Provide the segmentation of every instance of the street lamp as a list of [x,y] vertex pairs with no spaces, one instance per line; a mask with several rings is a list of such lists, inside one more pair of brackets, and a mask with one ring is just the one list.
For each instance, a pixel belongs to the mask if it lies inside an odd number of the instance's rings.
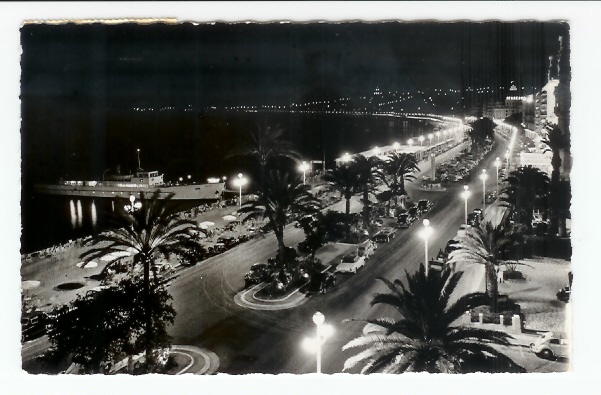
[[303,172],[303,185],[305,185],[306,181],[306,171],[309,170],[309,166],[306,161],[303,161],[301,165],[299,166],[299,170]]
[[499,168],[501,165],[501,161],[499,157],[496,157],[495,162],[494,160],[494,165],[496,168],[496,195],[498,199],[499,189]]
[[509,171],[510,161],[509,162],[510,155],[509,150],[508,149],[504,155],[505,158],[507,162],[507,167]]
[[428,219],[424,219],[423,222],[424,227],[421,232],[421,236],[424,240],[425,250],[424,248],[425,253],[424,257],[425,263],[425,271],[427,277],[429,271],[428,254],[428,239],[431,234],[433,230],[430,226],[430,222]]
[[483,212],[486,206],[486,197],[485,199],[486,193],[486,181],[488,177],[488,176],[486,173],[486,169],[483,169],[481,174],[480,177],[480,178],[483,182],[483,210],[482,208]]
[[438,131],[435,133],[437,137],[437,143],[441,142],[440,141],[440,133],[441,135],[440,131]]
[[380,154],[380,150],[379,147],[378,148],[377,146],[373,148],[374,155],[378,156]]
[[125,211],[131,214],[140,209],[142,206],[141,202],[136,200],[135,196],[132,193],[129,198],[130,204],[128,205],[124,205],[124,207]]
[[239,187],[239,205],[240,209],[242,205],[241,202],[241,194],[242,186],[246,184],[247,183],[247,179],[243,177],[243,175],[244,174],[240,173],[238,174],[238,178],[234,180],[234,185],[238,187]]
[[350,153],[345,153],[342,157],[342,161],[345,162],[349,162],[351,159],[350,155],[348,154]]
[[420,143],[420,147],[421,147],[424,140],[424,139],[423,135],[420,135],[418,139]]
[[306,349],[312,352],[315,352],[317,357],[316,360],[316,368],[317,373],[321,373],[321,365],[322,347],[325,342],[325,340],[333,334],[333,327],[330,325],[324,324],[325,320],[325,316],[320,312],[316,312],[313,316],[313,321],[316,326],[316,338],[308,338],[304,340],[304,345]]
[[410,139],[408,139],[407,144],[411,147],[413,145],[413,141],[410,137]]
[[432,143],[433,134],[431,133],[429,134],[428,135],[429,141],[429,145],[433,144]]
[[461,196],[464,200],[465,221],[466,226],[467,224],[467,218],[468,214],[467,205],[468,198],[470,197],[471,193],[468,189],[470,188],[466,185],[464,185],[464,190],[461,194]]
[[400,144],[398,142],[394,142],[396,143],[393,143],[393,147],[396,151],[397,150],[400,148]]
[[140,150],[138,147],[137,151],[138,165],[138,169],[140,172],[141,168],[140,155]]

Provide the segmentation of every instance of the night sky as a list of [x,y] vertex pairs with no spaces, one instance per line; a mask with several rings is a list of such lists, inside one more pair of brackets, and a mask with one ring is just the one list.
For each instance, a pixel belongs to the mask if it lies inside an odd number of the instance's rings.
[[[212,126],[221,122],[231,127],[228,121],[185,116],[181,109],[249,105],[280,105],[371,94],[376,87],[386,91],[412,92],[437,89],[492,88],[486,94],[488,99],[502,99],[513,81],[525,95],[539,89],[546,83],[548,56],[557,53],[559,35],[568,36],[567,24],[534,22],[514,23],[391,23],[290,24],[252,24],[104,25],[27,25],[22,28],[22,150],[24,183],[55,181],[60,177],[99,178],[105,169],[120,163],[132,169],[136,147],[141,148],[154,169],[167,165],[158,151],[162,150],[172,160],[197,170],[207,165],[198,156],[198,147],[209,145],[221,128]],[[133,112],[134,106],[159,108],[171,105],[177,109],[167,114]]]

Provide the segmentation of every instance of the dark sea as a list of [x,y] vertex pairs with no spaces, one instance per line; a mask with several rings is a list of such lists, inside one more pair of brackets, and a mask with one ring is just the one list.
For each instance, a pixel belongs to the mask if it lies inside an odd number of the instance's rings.
[[[105,171],[114,171],[118,166],[124,175],[137,168],[136,150],[140,148],[140,162],[143,169],[160,171],[166,181],[176,181],[181,177],[200,183],[206,182],[207,177],[233,177],[240,171],[252,179],[257,170],[250,161],[239,158],[226,158],[227,154],[245,140],[250,132],[258,127],[280,127],[284,132],[284,136],[295,145],[306,161],[325,159],[328,169],[334,165],[334,159],[347,152],[352,153],[397,142],[405,142],[408,138],[432,131],[433,125],[426,121],[369,115],[210,112],[206,113],[175,111],[142,113],[122,110],[102,115],[100,119],[71,117],[67,124],[30,117],[22,126],[22,234],[21,253],[27,253],[102,231],[107,227],[107,212],[111,210],[112,199],[75,198],[36,194],[33,187],[35,183],[55,182],[60,179],[101,180]],[[182,208],[192,207],[200,202],[187,202]],[[289,166],[291,171],[295,171],[291,164],[281,163],[283,167]]]

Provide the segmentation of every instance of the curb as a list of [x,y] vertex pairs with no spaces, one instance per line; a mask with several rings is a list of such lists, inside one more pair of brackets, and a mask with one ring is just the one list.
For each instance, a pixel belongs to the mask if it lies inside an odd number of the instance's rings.
[[[219,367],[220,363],[218,356],[214,353],[208,350],[193,346],[181,345],[172,345],[170,353],[176,353],[185,354],[191,357],[192,361],[178,373],[176,375],[186,374],[203,375],[211,375],[216,373]],[[200,355],[204,360],[204,364],[197,372],[187,373],[187,370],[195,363],[195,357],[187,353],[189,353]]]

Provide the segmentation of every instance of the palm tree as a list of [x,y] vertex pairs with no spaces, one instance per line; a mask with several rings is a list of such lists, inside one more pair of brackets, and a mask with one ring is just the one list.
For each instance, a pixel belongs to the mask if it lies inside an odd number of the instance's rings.
[[500,200],[511,205],[520,218],[526,226],[531,227],[534,207],[543,205],[548,194],[550,185],[548,176],[536,167],[528,166],[524,166],[512,171],[506,179],[506,185],[503,192],[500,196]]
[[267,218],[276,237],[278,244],[278,256],[282,267],[286,264],[285,259],[286,247],[284,243],[284,229],[292,216],[296,214],[310,214],[319,211],[319,202],[310,192],[310,186],[304,185],[300,177],[294,176],[274,170],[269,172],[265,181],[264,188],[256,201],[249,202],[238,211],[243,214],[247,214],[247,219],[258,218],[262,219]]
[[283,157],[298,160],[300,155],[291,143],[282,139],[283,131],[279,126],[273,127],[268,126],[264,127],[257,126],[256,130],[250,133],[249,139],[241,146],[230,152],[226,157],[249,157],[256,161],[259,167],[260,177],[260,182],[263,183],[267,175],[268,166],[276,159]]
[[356,192],[358,183],[359,176],[357,173],[357,168],[349,164],[343,164],[327,171],[323,176],[323,180],[326,181],[329,189],[340,191],[341,195],[346,201],[346,207],[345,212],[348,219],[350,216],[350,200],[354,193]]
[[[558,196],[560,193],[559,189],[560,179],[560,170],[562,162],[561,156],[561,152],[569,149],[570,145],[569,137],[563,135],[563,134],[560,128],[556,124],[548,133],[546,138],[541,141],[546,145],[544,152],[552,152],[551,167],[552,165],[551,184],[551,221],[550,228],[552,234],[556,234],[559,229],[560,217],[566,218],[560,214],[560,197]],[[561,235],[565,234],[565,229],[561,229]],[[566,221],[561,221],[564,226]]]
[[352,340],[343,346],[343,351],[361,347],[367,347],[345,361],[343,370],[349,370],[359,364],[364,364],[361,373],[445,372],[450,373],[464,373],[480,371],[492,372],[505,371],[525,371],[508,357],[494,348],[492,344],[508,346],[511,336],[503,332],[470,327],[455,326],[455,322],[468,310],[485,303],[486,297],[481,293],[470,293],[459,298],[455,303],[449,304],[449,299],[456,287],[463,273],[452,274],[447,270],[440,276],[427,276],[423,264],[414,275],[407,274],[406,285],[400,279],[393,282],[383,279],[390,292],[376,294],[371,303],[371,307],[381,304],[390,306],[400,314],[400,318],[387,317],[360,321],[366,323],[362,335]]
[[491,310],[497,311],[498,290],[497,277],[497,242],[502,236],[502,228],[493,228],[489,223],[484,230],[477,226],[465,229],[457,234],[454,238],[453,249],[449,254],[447,264],[450,267],[455,267],[459,264],[471,264],[484,265],[485,269],[486,285],[486,293],[489,299]]
[[[205,232],[198,227],[194,221],[179,218],[169,207],[172,195],[165,199],[159,199],[159,191],[156,191],[149,200],[144,200],[144,194],[141,193],[142,206],[137,209],[131,206],[127,212],[122,198],[115,205],[116,211],[111,220],[116,229],[97,235],[83,245],[93,247],[81,254],[82,259],[87,262],[109,256],[113,257],[107,264],[107,268],[120,262],[124,254],[133,256],[133,263],[130,274],[134,274],[134,269],[141,266],[143,270],[143,282],[146,317],[146,334],[147,344],[151,344],[153,336],[152,307],[150,302],[151,285],[150,274],[152,270],[155,286],[158,282],[156,262],[160,258],[168,258],[173,255],[190,263],[200,260],[204,252],[196,237],[197,232]],[[152,349],[146,347],[147,361],[151,360]]]
[[363,195],[363,215],[364,227],[367,228],[370,221],[370,208],[369,193],[377,191],[376,190],[377,181],[383,178],[382,172],[379,168],[383,162],[376,156],[366,157],[358,153],[354,158],[350,166],[354,167],[357,174],[357,189],[361,191]]
[[405,181],[413,181],[415,177],[414,173],[419,171],[418,163],[416,157],[412,154],[395,152],[387,156],[388,158],[383,167],[383,172],[385,176],[383,180],[395,196],[395,206],[398,206],[398,196],[406,195],[406,191],[404,185]]

